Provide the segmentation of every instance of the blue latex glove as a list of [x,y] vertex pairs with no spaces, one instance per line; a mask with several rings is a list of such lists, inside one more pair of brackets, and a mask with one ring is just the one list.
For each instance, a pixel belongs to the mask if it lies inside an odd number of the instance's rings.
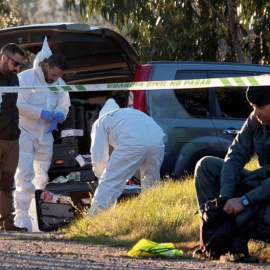
[[53,130],[58,130],[57,127],[57,119],[54,119],[51,123],[49,130],[48,129],[47,134],[51,133]]
[[42,110],[40,117],[46,121],[51,123],[54,119],[55,118],[53,114],[50,112],[46,110]]
[[55,119],[56,117],[57,123],[63,123],[65,119],[65,117],[63,113],[59,112],[55,113],[57,114],[54,114]]

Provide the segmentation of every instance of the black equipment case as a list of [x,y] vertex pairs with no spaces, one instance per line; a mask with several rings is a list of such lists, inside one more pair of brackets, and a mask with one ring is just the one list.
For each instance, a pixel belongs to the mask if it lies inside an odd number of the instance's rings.
[[53,202],[47,202],[42,200],[44,199],[41,199],[41,195],[43,191],[44,190],[36,190],[35,194],[37,211],[38,223],[39,229],[42,231],[51,231],[55,230],[60,227],[65,225],[71,221],[75,219],[75,214],[73,206],[69,203]]
[[[37,213],[39,229],[42,231],[49,231],[56,230],[61,227],[67,224],[76,218],[81,217],[84,212],[90,207],[91,197],[98,185],[98,181],[93,181],[89,183],[82,182],[78,183],[74,182],[57,184],[48,184],[45,191],[48,191],[56,195],[69,196],[72,202],[71,204],[64,204],[60,202],[53,203],[51,202],[44,202],[41,198],[41,194],[44,190],[36,190],[36,199]],[[135,188],[129,189],[126,187],[122,194],[119,198],[118,201],[124,200],[133,196],[137,196],[140,192],[140,188]]]

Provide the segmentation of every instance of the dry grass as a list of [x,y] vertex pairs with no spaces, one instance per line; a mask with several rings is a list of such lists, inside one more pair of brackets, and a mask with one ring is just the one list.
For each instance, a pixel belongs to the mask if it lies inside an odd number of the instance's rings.
[[165,242],[174,240],[173,242],[197,241],[198,237],[199,216],[194,214],[197,209],[196,202],[195,190],[192,177],[191,176],[182,181],[169,181],[157,187],[130,199],[118,204],[116,208],[112,208],[102,213],[95,218],[92,218],[86,215],[82,219],[74,221],[68,229],[68,236],[71,238],[79,238],[96,242],[125,243],[135,242],[142,238],[146,238],[158,242]]
[[[138,197],[134,197],[120,203],[114,208],[112,208],[100,214],[95,218],[88,217],[87,213],[83,213],[84,217],[73,222],[65,231],[68,237],[75,240],[85,241],[97,244],[119,245],[132,246],[140,239],[145,238],[157,242],[173,242],[177,248],[181,249],[186,253],[199,243],[199,224],[200,220],[199,215],[195,215],[197,208],[194,181],[192,176],[187,176],[179,181],[168,181],[157,187],[139,195]],[[269,261],[268,256],[270,249],[269,245],[259,241],[250,241],[249,247],[252,254],[258,256],[264,261]],[[252,170],[257,168],[257,160],[253,159],[245,168]]]

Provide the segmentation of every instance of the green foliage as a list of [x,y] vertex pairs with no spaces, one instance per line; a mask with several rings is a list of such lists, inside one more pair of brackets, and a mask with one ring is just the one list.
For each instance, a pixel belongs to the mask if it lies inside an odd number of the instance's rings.
[[22,16],[19,10],[14,8],[11,8],[10,3],[11,2],[7,0],[4,0],[0,1],[0,19],[1,17],[0,24],[0,28],[5,28],[13,26],[22,25],[26,19],[26,18]]
[[64,1],[60,0],[9,0],[10,5],[12,8],[12,10],[17,9],[20,13],[18,18],[23,18],[23,17],[27,18],[27,22],[24,18],[24,22],[19,25],[26,24],[31,24],[54,23],[58,23],[71,21],[79,23],[82,22],[81,15],[77,12],[76,5],[72,5],[72,13],[71,10],[66,11]]
[[[120,30],[127,29],[127,34],[131,38],[133,45],[141,56],[144,63],[150,60],[187,60],[210,61],[230,61],[234,62],[243,60],[247,62],[267,64],[270,60],[269,41],[269,12],[270,6],[268,0],[254,0],[250,1],[244,0],[235,1],[225,0],[153,0],[149,1],[137,0],[79,0],[79,6],[84,22],[98,12],[110,23],[117,26]],[[78,1],[74,0],[66,0],[66,4],[68,8],[73,9]],[[229,2],[233,5],[233,13],[229,13]],[[237,33],[236,34],[237,43],[233,38],[233,32]],[[239,42],[240,50],[236,49]]]

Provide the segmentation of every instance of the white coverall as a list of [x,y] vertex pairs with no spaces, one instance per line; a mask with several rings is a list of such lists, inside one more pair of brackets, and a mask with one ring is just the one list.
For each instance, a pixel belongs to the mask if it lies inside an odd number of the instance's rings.
[[[21,130],[21,134],[19,140],[20,149],[19,154],[19,162],[15,176],[16,189],[14,198],[15,210],[15,224],[19,227],[26,227],[29,232],[34,231],[39,231],[37,221],[35,199],[35,189],[44,189],[48,181],[48,170],[50,166],[53,150],[53,137],[51,133],[47,134],[50,127],[50,123],[40,118],[42,109],[53,113],[62,112],[66,118],[70,104],[70,100],[68,92],[61,92],[41,91],[36,93],[24,92],[19,92],[18,97],[17,105],[19,109],[19,126]],[[35,59],[33,68],[18,74],[20,86],[32,86],[47,85],[44,75],[39,63],[52,54],[45,37],[42,49],[37,55]],[[49,85],[65,85],[65,83],[60,77],[56,82]]]
[[[144,178],[156,183],[160,182],[160,169],[164,156],[164,134],[162,130],[154,120],[141,111],[129,108],[120,109],[113,99],[108,99],[101,111],[97,120],[92,127],[91,138],[91,151],[93,170],[97,178],[99,178],[99,184],[94,195],[89,212],[90,216],[95,216],[101,211],[114,204],[125,188],[126,180],[130,179],[139,168],[141,175],[141,180]],[[115,148],[109,157],[109,146]]]

